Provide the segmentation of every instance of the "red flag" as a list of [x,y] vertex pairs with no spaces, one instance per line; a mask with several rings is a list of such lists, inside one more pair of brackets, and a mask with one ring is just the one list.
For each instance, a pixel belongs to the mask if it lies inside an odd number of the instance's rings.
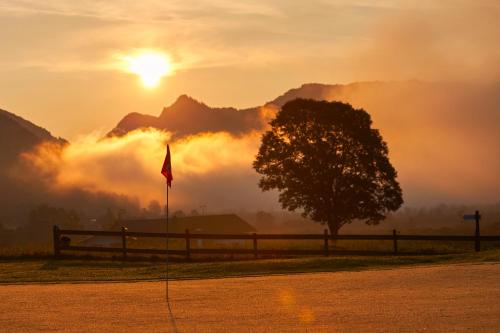
[[162,174],[166,177],[166,181],[168,186],[171,187],[171,183],[173,179],[171,163],[171,157],[170,152],[169,145],[167,145],[167,154],[164,161],[162,168],[161,173]]

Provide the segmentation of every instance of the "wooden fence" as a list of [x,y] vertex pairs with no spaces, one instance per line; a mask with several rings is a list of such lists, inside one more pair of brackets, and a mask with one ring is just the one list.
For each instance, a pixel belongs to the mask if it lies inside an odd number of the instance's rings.
[[[400,235],[394,229],[391,235],[330,235],[326,229],[323,234],[195,234],[191,233],[186,229],[185,233],[169,233],[168,238],[173,239],[185,239],[185,250],[173,249],[169,250],[169,255],[180,255],[190,259],[192,254],[243,254],[252,255],[257,258],[261,255],[320,255],[329,256],[332,252],[329,245],[329,241],[342,240],[379,240],[392,241],[393,253],[398,254],[398,242],[403,240],[424,241],[443,241],[472,242],[476,251],[480,251],[480,243],[486,241],[500,241],[500,236],[483,236],[477,235],[473,236],[435,235]],[[64,251],[101,252],[120,253],[125,260],[128,254],[150,254],[165,255],[167,250],[163,249],[127,248],[127,237],[166,238],[167,233],[137,232],[130,232],[124,227],[119,231],[79,230],[66,230],[53,226],[53,234],[54,254],[57,258]],[[318,250],[310,249],[259,249],[257,240],[317,240],[322,243],[322,249]],[[121,247],[78,246],[69,244],[63,235],[98,236],[117,237],[121,238]],[[253,240],[253,248],[191,248],[192,239],[243,240]]]

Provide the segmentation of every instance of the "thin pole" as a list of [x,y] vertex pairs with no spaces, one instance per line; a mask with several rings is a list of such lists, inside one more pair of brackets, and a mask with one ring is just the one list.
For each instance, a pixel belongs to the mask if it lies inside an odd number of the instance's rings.
[[474,215],[475,217],[476,226],[475,231],[475,251],[478,252],[480,251],[480,224],[479,226],[481,216],[480,215],[479,211],[476,210]]
[[169,298],[169,284],[168,286],[169,278],[169,190],[168,183],[166,187],[167,189],[166,193],[167,195],[166,199],[167,197],[166,203],[167,201],[166,210],[166,298],[168,304]]

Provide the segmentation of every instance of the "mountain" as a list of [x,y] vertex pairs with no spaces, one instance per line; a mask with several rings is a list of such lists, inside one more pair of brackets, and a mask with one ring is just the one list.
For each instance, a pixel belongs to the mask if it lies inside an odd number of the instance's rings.
[[53,142],[63,145],[67,143],[65,139],[53,137],[50,132],[45,129],[30,122],[12,113],[0,109],[0,196],[2,199],[0,202],[0,222],[8,222],[14,219],[22,209],[21,207],[26,205],[34,198],[42,198],[45,194],[40,188],[39,184],[24,184],[11,175],[18,171],[21,165],[19,157],[22,153],[30,150],[43,142]]
[[4,171],[7,164],[13,164],[17,159],[19,154],[30,149],[44,141],[48,141],[63,144],[67,144],[66,140],[52,136],[50,132],[45,129],[34,124],[10,112],[0,109],[0,168]]
[[228,131],[235,134],[242,134],[248,131],[249,128],[259,128],[262,126],[258,117],[257,108],[238,110],[234,108],[212,108],[186,95],[181,95],[172,105],[164,108],[158,117],[136,113],[127,114],[108,135],[113,136],[121,136],[132,130],[140,128],[153,127],[159,129],[171,131],[177,137],[203,132],[209,132]]
[[[126,115],[107,136],[121,136],[136,129],[151,127],[173,132],[178,137],[204,132],[211,132],[226,131],[238,135],[257,129],[262,129],[266,122],[259,111],[262,107],[255,107],[244,109],[237,109],[232,107],[218,108],[213,108],[186,95],[182,95],[171,105],[164,108],[158,117],[139,113],[131,113]],[[310,84],[305,84],[298,88],[290,90],[270,102],[265,103],[264,107],[280,107],[288,101],[299,97],[303,98],[322,99],[331,94],[333,90],[342,90],[342,85]]]
[[269,108],[274,112],[287,102],[297,98],[303,98],[319,100],[343,100],[350,102],[348,93],[353,91],[368,92],[379,89],[391,89],[396,84],[377,82],[363,82],[344,85],[337,84],[333,85],[314,83],[303,84],[302,86],[288,90],[282,95],[262,105],[245,109],[237,109],[232,107],[218,108],[213,108],[186,95],[182,95],[171,105],[164,108],[159,116],[155,116],[138,113],[131,113],[127,115],[109,132],[107,136],[121,136],[136,129],[150,127],[173,132],[175,136],[179,137],[204,132],[213,132],[224,131],[239,135],[254,130],[260,130],[265,126],[268,120],[265,116],[264,108]]
[[0,236],[0,245],[13,239],[17,241],[32,241],[41,239],[46,240],[50,235],[50,230],[45,230],[42,234],[28,224],[30,220],[29,216],[32,209],[43,204],[74,209],[82,216],[89,216],[94,217],[108,210],[117,210],[125,207],[131,212],[138,211],[138,203],[126,197],[104,192],[92,193],[82,189],[74,188],[63,191],[55,191],[51,186],[55,181],[56,173],[41,172],[28,161],[20,158],[22,153],[30,151],[38,145],[44,142],[51,142],[63,146],[69,144],[66,140],[53,136],[49,131],[5,110],[0,110],[0,231],[3,227],[14,228],[21,228],[14,234],[9,233],[6,237]]
[[309,84],[304,84],[300,87],[291,89],[286,92],[282,95],[276,98],[272,101],[267,103],[266,105],[272,105],[280,107],[284,105],[287,102],[297,98],[301,98],[319,100],[328,100],[329,98],[335,91],[342,90],[342,88],[347,86],[339,85],[333,85],[314,83],[307,83]]

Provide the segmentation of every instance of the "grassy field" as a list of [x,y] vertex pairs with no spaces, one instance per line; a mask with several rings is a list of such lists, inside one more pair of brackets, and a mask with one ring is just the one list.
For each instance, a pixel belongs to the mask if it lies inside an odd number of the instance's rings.
[[[202,262],[175,262],[170,265],[170,278],[175,279],[194,279],[275,274],[288,274],[306,272],[328,272],[388,268],[400,266],[433,264],[500,262],[500,250],[491,250],[478,253],[435,255],[403,256],[344,256],[322,257],[306,257],[290,259],[279,259],[236,261]],[[166,266],[164,262],[157,262],[97,260],[65,259],[58,260],[48,259],[13,259],[0,259],[0,283],[47,283],[64,282],[121,281],[159,280],[165,277]]]

